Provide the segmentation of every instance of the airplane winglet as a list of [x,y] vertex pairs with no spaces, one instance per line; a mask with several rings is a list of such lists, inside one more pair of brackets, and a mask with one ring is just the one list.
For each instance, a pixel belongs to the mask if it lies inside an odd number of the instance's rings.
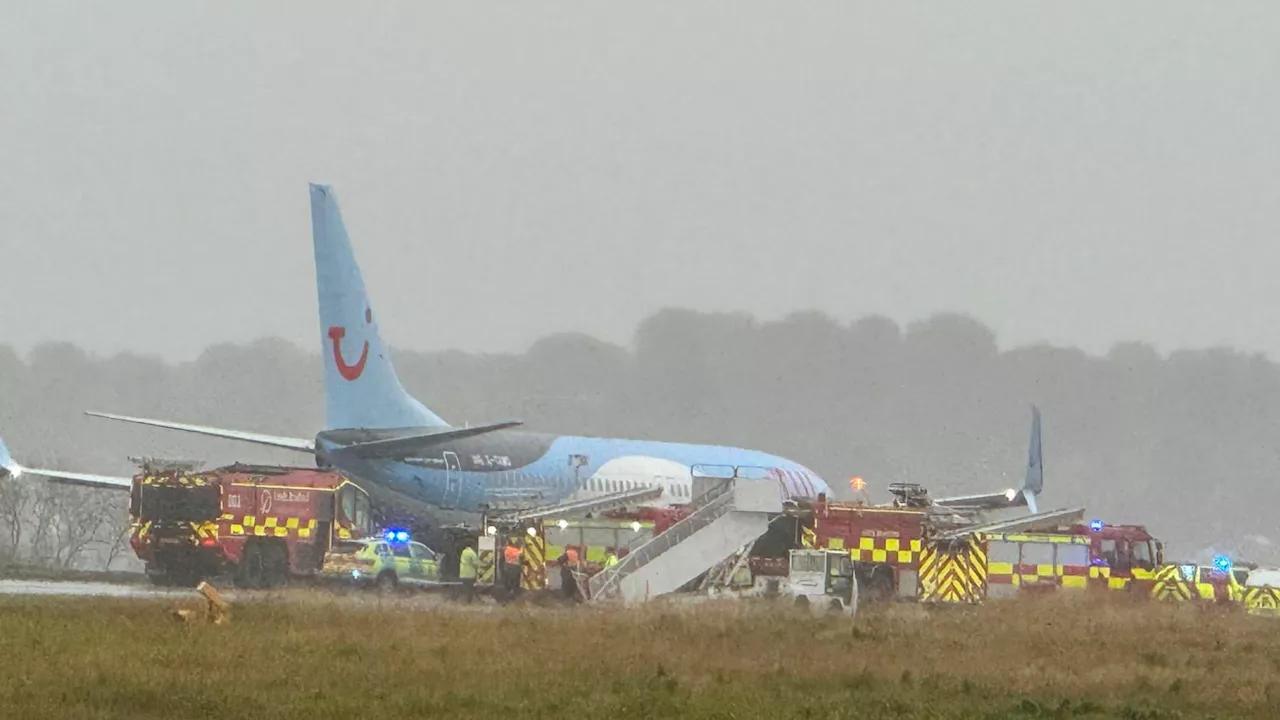
[[133,478],[61,471],[51,469],[27,467],[15,461],[1,439],[0,441],[0,477],[9,478],[17,478],[24,475],[37,476],[60,483],[118,490],[131,490]]
[[17,477],[21,475],[22,471],[22,467],[15,462],[4,443],[0,438],[0,476],[13,477]]

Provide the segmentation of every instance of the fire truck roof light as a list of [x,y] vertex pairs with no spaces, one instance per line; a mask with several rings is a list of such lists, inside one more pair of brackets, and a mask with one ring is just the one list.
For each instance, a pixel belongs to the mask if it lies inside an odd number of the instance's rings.
[[1095,519],[1090,522],[1090,529],[1095,532],[1101,531],[1104,527],[1104,523],[1099,519]]
[[1213,561],[1214,568],[1223,573],[1230,572],[1232,564],[1230,558],[1223,556],[1216,556]]
[[531,536],[535,536],[537,535],[537,531],[535,527],[531,526],[527,528],[527,533]]

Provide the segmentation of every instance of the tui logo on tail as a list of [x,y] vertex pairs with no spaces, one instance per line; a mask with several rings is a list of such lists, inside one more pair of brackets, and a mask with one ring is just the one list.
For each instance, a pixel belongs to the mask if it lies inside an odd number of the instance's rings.
[[[359,358],[354,364],[348,364],[345,360],[341,347],[346,331],[346,327],[334,325],[328,329],[328,336],[331,340],[334,361],[340,375],[347,381],[354,381],[360,377],[363,372],[368,358],[369,344],[367,340],[364,341]],[[371,309],[366,308],[365,317],[366,324],[371,324]]]

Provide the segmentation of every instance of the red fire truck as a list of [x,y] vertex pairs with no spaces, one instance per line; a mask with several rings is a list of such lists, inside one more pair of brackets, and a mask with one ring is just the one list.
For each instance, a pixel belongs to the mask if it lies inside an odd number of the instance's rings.
[[938,544],[922,572],[922,599],[927,601],[973,603],[989,598],[1005,597],[1025,592],[1038,592],[1068,589],[1130,592],[1146,597],[1159,595],[1154,590],[1166,573],[1163,555],[1163,545],[1141,525],[1109,525],[1096,520],[1089,523],[1074,523],[1059,527],[1020,531],[976,533]]
[[188,468],[146,468],[134,478],[131,490],[132,547],[155,584],[186,585],[228,573],[240,587],[271,587],[285,582],[290,576],[309,576],[319,570],[325,553],[334,541],[369,536],[372,532],[371,506],[368,493],[337,472],[305,468],[236,464],[210,470],[194,471]]
[[849,551],[864,602],[895,598],[931,602],[976,602],[1031,588],[1072,587],[1130,591],[1155,597],[1170,570],[1163,560],[1163,545],[1141,525],[1108,525],[1100,522],[1074,523],[1032,532],[968,533],[969,528],[979,529],[974,518],[925,507],[879,508],[860,503],[838,503],[823,499],[811,506],[796,508],[791,528],[779,522],[771,532],[778,542],[758,541],[748,565],[754,577],[785,575],[787,565],[781,560],[791,532],[802,547]]

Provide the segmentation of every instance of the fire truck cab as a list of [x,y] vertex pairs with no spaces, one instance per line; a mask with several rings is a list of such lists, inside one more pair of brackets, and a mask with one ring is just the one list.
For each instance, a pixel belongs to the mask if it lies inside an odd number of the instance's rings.
[[1163,544],[1155,538],[1142,525],[1109,525],[1094,519],[1091,523],[1074,525],[1067,529],[1067,533],[1090,538],[1090,553],[1092,566],[1109,568],[1108,577],[1134,578],[1134,570],[1149,572],[1164,564]]

